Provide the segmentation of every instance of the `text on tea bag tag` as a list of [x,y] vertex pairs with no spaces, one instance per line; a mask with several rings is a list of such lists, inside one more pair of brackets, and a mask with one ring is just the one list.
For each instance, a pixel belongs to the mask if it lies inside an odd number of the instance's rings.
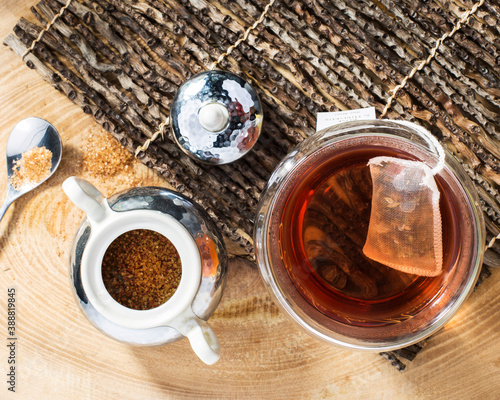
[[375,111],[375,107],[368,107],[368,108],[349,110],[345,111],[333,112],[321,112],[317,113],[317,122],[316,131],[319,131],[340,123],[353,121],[364,120],[373,120],[376,118]]

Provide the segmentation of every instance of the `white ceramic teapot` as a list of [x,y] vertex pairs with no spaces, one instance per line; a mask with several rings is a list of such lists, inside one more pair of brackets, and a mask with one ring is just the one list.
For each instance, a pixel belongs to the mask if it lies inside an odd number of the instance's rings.
[[[72,176],[63,183],[63,190],[76,205],[88,214],[78,230],[72,246],[70,265],[72,284],[77,301],[88,318],[98,329],[118,340],[133,344],[146,345],[156,345],[172,342],[184,336],[188,338],[193,349],[203,362],[211,365],[218,360],[220,355],[219,341],[206,321],[213,313],[221,298],[226,279],[227,256],[223,240],[215,225],[202,209],[184,196],[168,189],[156,187],[136,187],[106,199],[91,183]],[[134,229],[145,229],[157,232],[169,239],[179,253],[182,269],[181,279],[177,289],[170,299],[156,308],[145,310],[136,310],[123,306],[112,297],[105,287],[101,270],[103,257],[109,245],[119,236]]]

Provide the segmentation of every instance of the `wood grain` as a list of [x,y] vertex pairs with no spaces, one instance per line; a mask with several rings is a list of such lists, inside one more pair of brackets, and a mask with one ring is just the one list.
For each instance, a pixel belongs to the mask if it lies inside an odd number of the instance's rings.
[[[0,51],[0,153],[4,154],[8,134],[17,121],[28,116],[39,116],[52,122],[60,132],[64,143],[63,162],[53,178],[15,203],[0,223],[0,315],[1,337],[6,337],[6,289],[13,286],[17,289],[19,342],[17,394],[8,393],[4,378],[0,384],[0,399],[192,399],[204,398],[279,399],[397,399],[496,399],[500,390],[500,277],[496,270],[471,297],[453,320],[431,340],[402,374],[377,354],[348,351],[328,345],[308,336],[287,320],[271,301],[254,266],[237,259],[231,261],[228,285],[222,303],[210,322],[222,345],[222,359],[212,367],[204,366],[190,350],[186,339],[167,346],[148,348],[131,347],[109,339],[92,327],[78,310],[71,295],[68,277],[68,254],[72,238],[83,215],[63,194],[60,183],[70,175],[87,177],[107,195],[131,185],[152,185],[167,186],[163,179],[138,162],[134,162],[132,172],[116,174],[112,179],[101,180],[81,170],[80,149],[90,133],[107,134],[88,116],[61,94],[52,89],[35,71],[30,70],[5,46]],[[6,37],[20,16],[28,16],[32,0],[1,0],[0,5],[0,38]],[[0,370],[3,377],[7,367],[7,348],[2,343],[0,354]],[[4,166],[0,171],[0,183],[7,179]]]

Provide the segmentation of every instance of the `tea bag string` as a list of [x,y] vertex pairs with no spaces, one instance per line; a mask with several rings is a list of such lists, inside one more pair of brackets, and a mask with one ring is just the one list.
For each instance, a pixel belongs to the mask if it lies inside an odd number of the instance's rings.
[[[217,60],[211,65],[210,70],[213,70],[227,57],[242,43],[247,41],[249,36],[251,32],[255,29],[261,24],[276,0],[270,0],[259,17],[252,26],[248,27],[241,37],[233,44],[223,53],[219,56]],[[160,136],[164,139],[164,134],[170,123],[170,118],[168,117],[160,124],[157,131],[153,134],[151,138],[147,139],[142,146],[137,147],[135,153],[136,158],[140,152],[145,151],[149,148],[149,145],[153,142]],[[69,0],[68,4],[69,3],[73,0]]]
[[425,130],[420,131],[424,134],[424,138],[427,142],[428,144],[433,146],[437,151],[439,157],[438,162],[435,167],[431,169],[430,174],[435,175],[442,171],[444,167],[445,163],[445,160],[446,156],[443,147],[436,138]]

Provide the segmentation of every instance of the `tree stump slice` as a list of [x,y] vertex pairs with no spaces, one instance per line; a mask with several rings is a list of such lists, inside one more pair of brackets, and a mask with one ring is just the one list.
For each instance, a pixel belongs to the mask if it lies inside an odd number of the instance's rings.
[[[228,285],[222,303],[210,321],[222,344],[222,360],[209,368],[195,357],[186,340],[155,348],[135,348],[110,340],[92,327],[74,304],[67,279],[69,247],[82,215],[64,195],[59,185],[71,174],[86,177],[107,195],[131,186],[146,185],[172,186],[202,204],[220,224],[235,255],[252,256],[251,219],[264,183],[283,155],[315,130],[315,112],[374,106],[380,114],[391,91],[417,62],[428,55],[438,37],[449,31],[472,2],[453,3],[381,1],[329,2],[277,1],[260,27],[220,67],[249,79],[264,102],[267,126],[254,152],[234,166],[209,168],[190,162],[169,139],[153,143],[129,168],[104,179],[81,167],[89,137],[102,138],[108,130],[131,154],[151,136],[168,113],[168,108],[178,86],[192,75],[205,70],[261,14],[266,1],[136,1],[132,2],[75,0],[60,20],[65,26],[55,24],[23,61],[6,46],[0,51],[2,122],[3,130],[0,148],[4,153],[9,130],[22,118],[36,115],[52,122],[64,138],[63,162],[53,178],[12,205],[0,225],[0,281],[5,301],[7,288],[17,288],[19,345],[17,390],[19,398],[190,398],[359,398],[493,398],[500,389],[498,347],[500,343],[499,300],[498,245],[484,258],[491,274],[446,327],[431,338],[411,363],[411,351],[394,355],[407,367],[402,375],[381,356],[334,348],[304,334],[278,310],[263,287],[256,267],[239,258],[231,261]],[[456,36],[445,41],[436,58],[403,89],[387,116],[416,122],[431,130],[460,160],[478,188],[487,222],[488,239],[499,233],[499,83],[498,1],[486,2]],[[42,23],[28,9],[35,4],[28,0],[14,3],[4,0],[0,5],[3,22],[0,33],[17,52],[27,48],[64,2],[44,1],[35,7]],[[80,36],[96,52],[95,60],[77,45]],[[108,63],[114,70],[96,71],[85,57],[101,68]],[[125,45],[113,43],[112,31]],[[8,359],[5,345],[0,358]],[[62,92],[53,91],[44,79]]]

